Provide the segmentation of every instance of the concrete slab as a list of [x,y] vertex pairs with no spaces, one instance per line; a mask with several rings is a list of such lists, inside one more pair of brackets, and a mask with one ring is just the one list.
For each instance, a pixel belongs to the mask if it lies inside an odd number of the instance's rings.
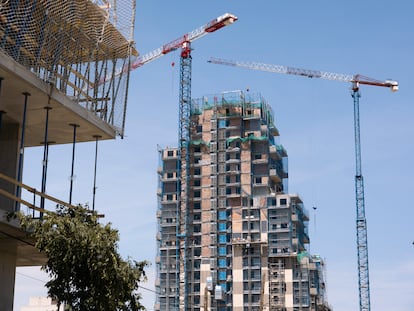
[[49,112],[49,130],[48,141],[57,144],[71,143],[73,139],[73,127],[69,124],[76,124],[80,126],[77,129],[77,141],[82,142],[95,140],[94,136],[98,135],[103,139],[114,139],[116,136],[116,130],[93,113],[84,108],[64,94],[60,92],[51,85],[41,80],[34,74],[16,62],[7,55],[0,51],[0,75],[3,79],[0,95],[0,111],[4,111],[2,122],[18,123],[22,123],[25,98],[23,93],[27,92],[31,94],[28,98],[26,123],[25,140],[26,147],[43,145],[44,137],[46,114],[45,106],[52,108]]
[[34,246],[35,240],[29,237],[27,232],[21,229],[16,219],[14,219],[7,221],[5,217],[6,213],[2,210],[0,210],[0,254],[8,254],[16,258],[16,267],[31,266],[40,266],[46,263],[47,259],[45,255],[42,253]]

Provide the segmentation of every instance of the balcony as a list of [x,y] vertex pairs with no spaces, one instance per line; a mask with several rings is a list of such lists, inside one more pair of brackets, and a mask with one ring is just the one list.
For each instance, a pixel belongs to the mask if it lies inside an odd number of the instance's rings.
[[161,203],[163,204],[168,203],[176,203],[177,201],[177,195],[175,194],[164,194],[162,197]]
[[257,177],[253,179],[253,187],[257,188],[258,187],[268,187],[268,178],[265,176],[261,177]]
[[240,163],[240,158],[231,158],[225,161],[227,162],[224,163],[228,164],[235,163],[237,164]]
[[165,161],[172,160],[176,160],[178,159],[178,155],[176,150],[171,151],[167,150],[164,150],[162,157],[162,160]]
[[161,179],[162,182],[172,182],[177,181],[177,172],[171,172],[169,173],[164,173]]
[[266,164],[268,163],[268,159],[265,157],[261,158],[253,159],[252,162],[254,164]]

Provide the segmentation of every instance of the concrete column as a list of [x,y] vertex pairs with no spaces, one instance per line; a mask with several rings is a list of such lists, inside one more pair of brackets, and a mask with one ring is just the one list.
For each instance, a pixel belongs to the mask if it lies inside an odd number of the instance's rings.
[[0,278],[1,282],[0,299],[0,310],[9,311],[13,311],[14,289],[15,280],[16,260],[16,255],[8,252],[2,252],[0,259]]
[[[8,123],[3,120],[2,124],[2,128],[0,132],[0,172],[12,178],[17,179],[17,170],[19,154],[19,135],[20,131],[19,124],[15,123]],[[0,209],[8,211],[14,211],[14,207],[15,205],[13,201],[0,195]],[[15,194],[15,186],[7,182],[0,180],[0,188],[5,190],[12,194]]]
[[243,247],[240,245],[233,245],[233,265],[232,270],[233,276],[233,311],[240,311],[244,310],[243,303]]
[[[14,291],[16,266],[16,245],[13,243],[8,243],[3,241],[0,246],[0,278],[1,282],[0,299],[0,310],[11,311],[13,310]],[[3,117],[2,127],[0,133],[0,172],[15,179],[17,178],[17,170],[19,154],[19,135],[20,131],[19,124],[6,122]],[[14,211],[15,207],[15,202],[0,195],[0,210],[8,212]],[[15,186],[0,179],[0,188],[12,194],[15,194]]]

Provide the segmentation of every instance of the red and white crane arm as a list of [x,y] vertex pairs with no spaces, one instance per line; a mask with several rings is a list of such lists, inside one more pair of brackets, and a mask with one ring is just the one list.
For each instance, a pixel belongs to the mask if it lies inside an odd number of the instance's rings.
[[192,42],[208,34],[231,24],[235,22],[238,18],[234,15],[229,13],[226,13],[212,20],[206,24],[158,48],[148,53],[133,59],[131,63],[117,69],[114,75],[110,74],[99,79],[98,86],[110,80],[110,78],[114,76],[118,76],[129,71],[131,71],[157,59],[162,56],[168,53],[184,46],[185,43]]
[[130,67],[131,70],[135,69],[160,57],[170,52],[182,47],[186,42],[192,42],[208,34],[233,23],[238,19],[236,16],[229,13],[227,13],[220,16],[206,24],[176,39],[146,54],[135,59],[132,63]]
[[283,74],[297,75],[312,78],[319,78],[327,80],[333,80],[345,82],[351,82],[358,88],[358,84],[362,84],[389,87],[393,91],[398,91],[398,82],[390,80],[381,81],[363,76],[358,74],[356,75],[344,74],[297,68],[288,66],[268,64],[253,62],[244,62],[214,58],[210,58],[209,62],[211,63],[245,68]]

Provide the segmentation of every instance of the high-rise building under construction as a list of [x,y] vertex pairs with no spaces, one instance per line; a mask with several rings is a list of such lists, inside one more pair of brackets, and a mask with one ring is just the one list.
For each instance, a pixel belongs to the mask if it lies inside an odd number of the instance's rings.
[[287,193],[287,153],[277,140],[279,133],[274,124],[273,111],[260,94],[237,91],[195,99],[191,104],[188,145],[178,148],[166,148],[159,150],[160,160],[157,216],[158,220],[157,247],[156,310],[269,310],[280,311],[311,310],[330,311],[325,295],[324,262],[319,256],[308,254],[306,246],[309,242],[307,227],[309,217],[300,196]]

